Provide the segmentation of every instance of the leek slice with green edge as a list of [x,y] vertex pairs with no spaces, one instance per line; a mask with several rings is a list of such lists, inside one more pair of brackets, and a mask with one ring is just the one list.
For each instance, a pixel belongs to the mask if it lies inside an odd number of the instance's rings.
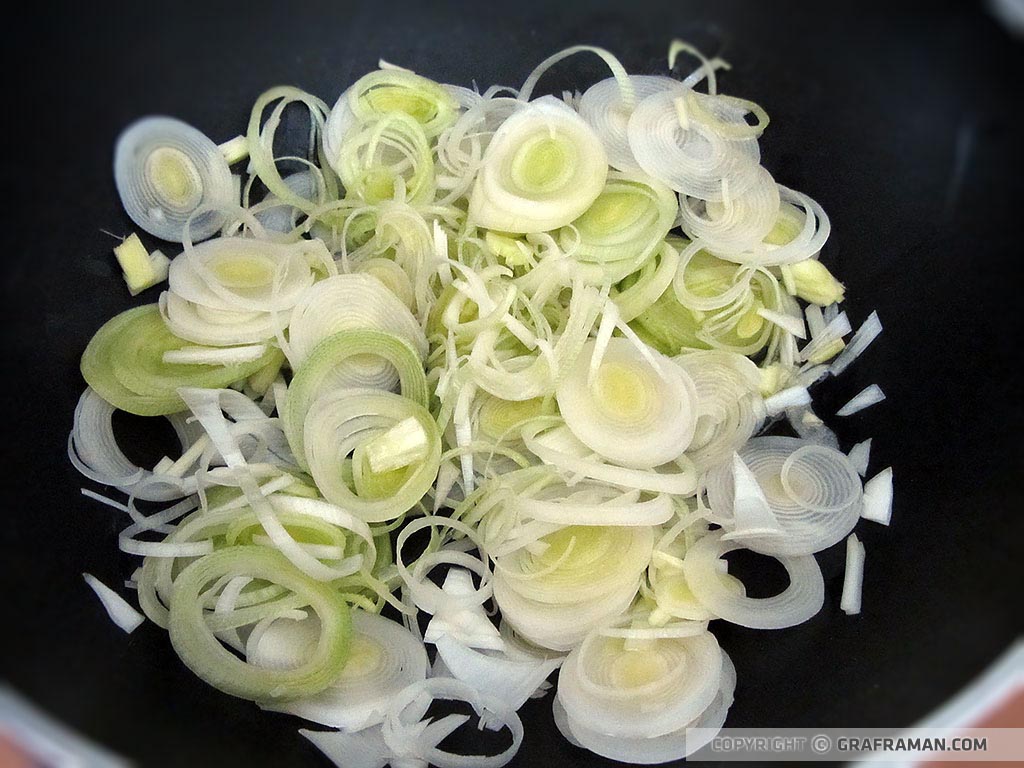
[[86,381],[100,396],[119,409],[140,416],[166,415],[184,410],[185,406],[176,391],[179,387],[224,388],[251,375],[269,363],[273,357],[272,349],[256,361],[227,366],[213,365],[169,364],[163,362],[164,352],[195,345],[173,335],[167,328],[155,303],[125,311],[105,323],[92,338],[81,358],[81,372]]
[[[757,313],[773,303],[773,298],[766,282],[771,276],[756,271],[748,278],[748,283],[728,306],[705,310],[688,307],[677,298],[677,291],[671,286],[647,309],[636,317],[630,325],[645,342],[664,354],[674,355],[685,350],[721,349],[748,355],[756,354],[769,343],[773,326]],[[676,283],[683,282],[690,293],[703,298],[716,297],[737,288],[737,274],[742,268],[735,264],[718,258],[704,251],[697,251],[676,276]]]
[[[226,548],[204,556],[187,567],[176,579],[170,606],[169,628],[172,645],[184,663],[201,679],[225,693],[253,700],[284,700],[312,695],[328,687],[341,673],[347,660],[351,633],[350,611],[344,599],[328,585],[316,581],[301,573],[278,551],[257,545]],[[310,657],[299,666],[289,669],[268,669],[255,667],[241,660],[222,645],[205,622],[202,596],[208,585],[218,580],[238,576],[259,579],[280,586],[292,592],[320,618],[321,635]]]
[[364,75],[344,92],[330,113],[334,122],[349,118],[346,111],[359,120],[367,120],[390,113],[401,112],[416,120],[429,138],[434,138],[454,122],[460,106],[444,87],[429,79],[405,70],[393,69],[382,69]]
[[[297,88],[286,86],[280,86],[270,89],[259,96],[252,109],[246,133],[246,141],[250,156],[251,173],[262,181],[269,192],[284,203],[306,212],[316,207],[316,203],[298,194],[287,185],[280,175],[274,154],[274,139],[285,109],[292,104],[305,106],[309,114],[311,140],[323,129],[328,108],[321,100]],[[315,165],[311,165],[329,198],[336,197],[336,182],[330,174],[321,174]],[[262,119],[265,111],[273,102],[278,102],[264,124]],[[321,163],[325,159],[322,152],[317,152]]]
[[[367,522],[374,523],[395,519],[413,508],[431,488],[439,470],[441,453],[441,435],[437,423],[426,408],[412,400],[389,392],[361,389],[343,389],[328,393],[310,406],[304,422],[304,445],[306,462],[317,485],[328,500]],[[389,454],[402,457],[395,463],[377,463],[374,457]],[[417,428],[412,435],[404,427],[405,420],[413,420]],[[345,466],[351,467],[351,480],[345,477]]]
[[603,280],[617,281],[641,267],[650,257],[668,234],[678,213],[678,205],[675,195],[668,187],[639,173],[631,174],[610,170],[603,190],[587,210],[569,226],[558,231],[559,244],[579,262],[598,267]]
[[286,435],[297,460],[305,464],[305,452],[303,432],[307,411],[318,398],[333,387],[332,375],[339,366],[358,356],[377,356],[388,362],[397,370],[401,395],[424,407],[428,404],[429,394],[426,378],[418,354],[409,343],[394,334],[368,329],[343,331],[332,335],[318,344],[297,371],[288,389],[288,395],[281,415]]

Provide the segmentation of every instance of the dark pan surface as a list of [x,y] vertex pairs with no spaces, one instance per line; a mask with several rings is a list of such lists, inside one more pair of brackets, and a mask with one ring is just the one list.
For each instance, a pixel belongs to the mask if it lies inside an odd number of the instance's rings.
[[[843,567],[841,545],[820,556],[828,590],[825,610],[806,625],[772,633],[716,626],[740,673],[730,726],[904,726],[916,721],[971,680],[1021,632],[1020,611],[1010,609],[1020,580],[1022,495],[1020,353],[1022,302],[1019,274],[1022,211],[1020,99],[1022,49],[981,7],[972,4],[897,6],[668,2],[652,6],[634,1],[612,4],[512,3],[447,6],[378,2],[351,9],[342,3],[206,6],[189,14],[178,3],[140,4],[114,11],[89,4],[33,11],[6,26],[16,64],[8,93],[3,261],[4,357],[13,366],[3,381],[5,455],[0,676],[72,727],[146,766],[315,766],[323,761],[295,732],[296,722],[212,691],[183,669],[162,631],[149,624],[127,637],[109,622],[79,577],[85,570],[116,586],[135,566],[115,548],[121,519],[79,496],[80,479],[64,459],[66,436],[82,383],[76,361],[101,322],[131,304],[111,254],[112,238],[133,228],[117,202],[111,171],[112,146],[119,129],[141,114],[174,114],[222,141],[242,131],[256,95],[279,82],[299,85],[329,101],[381,57],[447,82],[518,85],[538,60],[567,45],[586,41],[611,48],[632,72],[660,72],[670,36],[682,36],[735,65],[722,79],[723,91],[759,101],[773,118],[762,144],[767,168],[782,182],[815,196],[831,216],[834,231],[823,258],[848,285],[848,310],[855,323],[877,308],[886,328],[882,337],[851,371],[819,389],[819,413],[830,414],[866,385],[878,382],[889,396],[885,403],[835,424],[845,445],[874,436],[872,471],[895,464],[896,506],[892,528],[861,524],[868,557],[863,616],[848,618],[838,609]],[[515,766],[606,765],[558,737],[546,698],[525,707],[526,739]],[[546,89],[584,87],[604,75],[596,63],[582,58],[545,77]],[[137,448],[143,454],[155,447],[144,429]],[[134,302],[155,301],[155,290]]]

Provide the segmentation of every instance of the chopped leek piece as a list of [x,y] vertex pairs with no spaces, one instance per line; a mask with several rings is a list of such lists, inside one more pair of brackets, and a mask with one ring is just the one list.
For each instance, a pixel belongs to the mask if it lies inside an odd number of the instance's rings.
[[132,296],[167,279],[168,273],[169,261],[163,253],[157,250],[150,254],[136,234],[133,233],[112,250],[123,272],[124,278]]
[[241,162],[249,157],[248,139],[244,135],[240,135],[228,141],[221,143],[218,148],[228,164],[229,165],[234,165]]

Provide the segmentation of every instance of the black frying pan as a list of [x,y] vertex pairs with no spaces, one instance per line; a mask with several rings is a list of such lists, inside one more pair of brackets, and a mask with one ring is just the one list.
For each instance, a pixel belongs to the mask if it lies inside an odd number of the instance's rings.
[[[221,141],[242,132],[252,100],[269,85],[296,83],[329,101],[382,57],[443,81],[518,84],[540,58],[572,43],[608,46],[632,72],[661,72],[670,36],[681,36],[733,62],[722,89],[760,102],[773,118],[762,144],[765,164],[780,181],[813,195],[830,214],[834,229],[824,257],[848,286],[848,310],[856,322],[877,308],[886,328],[882,337],[849,373],[819,389],[820,412],[829,414],[869,383],[879,383],[889,396],[884,404],[835,424],[845,445],[874,436],[873,469],[895,465],[896,504],[892,528],[861,524],[868,555],[863,615],[848,618],[838,608],[843,569],[841,545],[819,556],[828,588],[825,610],[803,626],[776,632],[714,627],[738,668],[739,685],[728,725],[742,727],[908,726],[970,681],[1022,631],[1019,609],[1013,609],[1021,558],[1021,390],[1015,369],[1023,309],[1014,268],[1021,241],[1020,45],[977,4],[866,7],[858,4],[692,3],[537,4],[522,2],[438,7],[431,4],[236,4],[187,12],[179,3],[121,8],[29,8],[5,27],[15,75],[8,79],[3,287],[4,357],[14,365],[3,381],[5,439],[0,676],[59,719],[144,766],[297,766],[326,764],[296,732],[297,722],[211,690],[184,669],[162,631],[149,624],[126,637],[109,622],[78,574],[87,570],[117,585],[135,566],[115,548],[121,519],[79,496],[80,479],[63,457],[74,404],[83,386],[76,361],[101,322],[133,303],[153,302],[157,291],[129,300],[102,229],[121,235],[134,229],[117,202],[111,171],[113,141],[121,128],[141,114],[174,114]],[[530,702],[522,712],[527,734],[515,766],[610,764],[563,742],[552,724],[549,699]],[[584,87],[604,75],[596,63],[581,59],[544,78],[547,90]],[[126,419],[139,458],[155,458],[160,436]]]

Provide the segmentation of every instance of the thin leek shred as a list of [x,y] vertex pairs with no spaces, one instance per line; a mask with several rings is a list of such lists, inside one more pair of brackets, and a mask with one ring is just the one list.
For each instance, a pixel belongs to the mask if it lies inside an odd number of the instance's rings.
[[869,464],[872,439],[870,438],[853,446],[847,454],[852,466],[857,470],[858,474],[862,477],[866,476]]
[[439,606],[432,616],[422,638],[428,643],[436,643],[446,638],[467,648],[500,651],[505,650],[505,644],[497,629],[490,620],[482,604],[476,603],[463,603],[460,599],[474,594],[475,590],[470,572],[462,568],[452,567],[447,571],[442,591],[453,596],[454,599]]
[[882,325],[877,313],[873,312],[858,329],[845,348],[831,364],[830,371],[833,375],[839,375],[860,356],[882,331]]
[[848,615],[855,615],[861,612],[865,556],[865,549],[863,544],[854,533],[848,537],[846,544],[846,556],[844,577],[840,607]]
[[113,590],[91,574],[86,573],[82,575],[86,583],[96,594],[110,618],[120,629],[129,634],[144,622],[145,617]]
[[864,389],[843,406],[836,413],[837,416],[850,416],[882,401],[885,399],[885,395],[879,386],[873,384]]
[[[849,615],[859,612],[865,550],[852,532],[861,517],[888,525],[892,507],[892,468],[867,480],[870,440],[843,453],[836,433],[815,412],[814,387],[846,369],[882,330],[874,312],[852,336],[842,285],[822,258],[832,225],[817,201],[780,183],[759,163],[770,116],[757,103],[720,92],[725,62],[673,40],[667,73],[633,76],[605,49],[575,45],[539,63],[520,88],[446,85],[384,61],[329,103],[294,87],[275,87],[258,96],[242,134],[219,144],[170,118],[144,118],[118,139],[114,173],[125,210],[143,232],[182,245],[170,261],[132,235],[114,250],[132,294],[168,279],[158,302],[118,314],[97,331],[81,358],[86,383],[68,443],[69,460],[103,491],[82,494],[127,518],[118,547],[143,562],[130,579],[144,616],[169,632],[174,650],[199,677],[222,691],[333,729],[301,732],[338,766],[380,768],[385,765],[496,768],[512,760],[524,736],[517,709],[552,690],[554,722],[568,741],[610,759],[647,765],[683,759],[724,726],[736,687],[736,670],[708,624],[717,619],[760,630],[795,626],[819,613],[827,588],[814,554],[847,540],[847,567],[840,605]],[[169,418],[182,446],[150,467],[126,457],[115,427],[115,411]],[[772,597],[752,598],[724,557],[742,548],[776,558],[788,574],[788,587]],[[534,97],[541,76],[577,53],[599,56],[612,76],[577,92]],[[448,752],[446,737],[471,726],[502,732],[502,746],[487,755]],[[121,599],[86,574],[116,624],[130,632],[143,618]],[[434,700],[462,700],[475,714],[427,717]],[[838,412],[847,416],[885,397],[871,386]],[[281,125],[304,124],[297,147]]]

